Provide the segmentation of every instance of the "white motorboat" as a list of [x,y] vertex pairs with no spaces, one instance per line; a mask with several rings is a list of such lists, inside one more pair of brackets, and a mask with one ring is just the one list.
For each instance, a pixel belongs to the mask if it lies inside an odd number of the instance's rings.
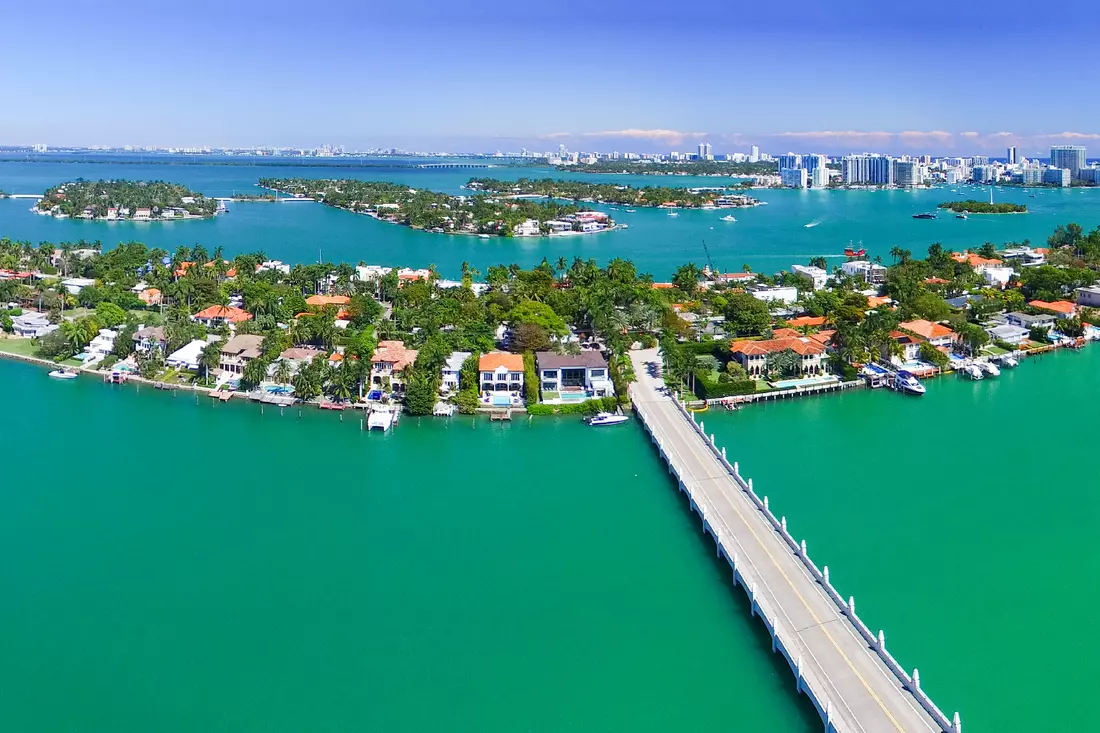
[[1005,355],[1000,358],[1001,366],[1008,368],[1014,368],[1018,365],[1018,361],[1014,356],[1010,355]]
[[978,381],[984,378],[984,371],[980,367],[973,363],[969,363],[962,367],[961,372],[962,374],[972,380]]
[[64,368],[61,369],[50,371],[48,376],[55,379],[69,380],[77,378],[78,374],[74,371]]
[[670,217],[677,217],[679,216],[678,212],[673,211],[669,211],[667,215]]
[[625,209],[623,210],[627,213],[636,213],[636,210],[634,209]]
[[727,215],[720,218],[721,221],[732,222],[737,222],[736,218],[731,215]]
[[1000,369],[993,363],[990,361],[982,362],[979,365],[986,375],[993,377],[1000,376]]
[[599,426],[619,424],[625,422],[629,419],[627,416],[604,412],[600,412],[586,420],[587,424],[592,427]]
[[904,370],[899,370],[895,376],[895,389],[905,393],[919,396],[925,394],[926,389],[912,373]]

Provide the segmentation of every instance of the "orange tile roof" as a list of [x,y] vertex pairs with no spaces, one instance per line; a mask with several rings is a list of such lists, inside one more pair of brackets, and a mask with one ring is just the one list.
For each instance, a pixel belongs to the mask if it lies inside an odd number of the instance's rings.
[[147,305],[159,303],[161,299],[161,291],[156,288],[147,288],[140,293],[138,297]]
[[798,331],[792,328],[777,328],[773,330],[773,339],[780,338],[799,338],[803,335]]
[[929,277],[924,280],[925,284],[948,284],[951,282],[946,279],[938,277]]
[[318,294],[313,295],[306,299],[307,305],[314,306],[341,305],[347,305],[350,301],[350,297],[339,295],[324,295]]
[[521,355],[504,352],[491,352],[482,355],[479,360],[479,371],[492,372],[502,367],[511,372],[520,372],[524,371],[523,359]]
[[658,282],[654,282],[651,286],[652,289],[671,289],[675,287],[672,283]]
[[890,303],[892,299],[882,296],[868,296],[868,308],[874,309]]
[[915,343],[919,343],[926,340],[920,336],[895,330],[890,333],[892,339],[902,344]]
[[958,262],[965,262],[973,268],[981,266],[998,266],[1004,263],[999,259],[986,259],[974,253],[966,252],[964,253],[954,253],[951,258]]
[[334,352],[330,355],[329,360],[331,362],[338,362],[342,361],[344,357],[340,352]]
[[192,318],[199,319],[223,319],[231,323],[235,323],[249,320],[253,318],[252,314],[242,309],[217,305],[213,305],[195,314]]
[[911,332],[927,340],[945,337],[953,337],[955,332],[943,325],[920,319],[912,321],[899,323],[899,328]]
[[1052,312],[1064,315],[1072,315],[1076,313],[1076,304],[1066,301],[1059,301],[1049,302],[1038,300],[1033,300],[1028,303],[1028,305],[1035,308]]
[[808,338],[824,345],[828,345],[832,340],[837,331],[833,330],[823,330],[809,336]]
[[816,327],[824,325],[826,320],[824,317],[803,316],[787,321],[793,329],[805,326]]
[[418,351],[405,348],[403,342],[395,340],[382,340],[378,345],[371,359],[372,363],[376,364],[384,362],[392,363],[394,370],[398,371],[415,362]]
[[797,337],[784,337],[767,340],[750,341],[746,340],[733,342],[730,346],[731,353],[742,353],[748,356],[757,356],[780,352],[790,349],[798,354],[803,355],[823,354],[826,350],[821,343],[807,338]]

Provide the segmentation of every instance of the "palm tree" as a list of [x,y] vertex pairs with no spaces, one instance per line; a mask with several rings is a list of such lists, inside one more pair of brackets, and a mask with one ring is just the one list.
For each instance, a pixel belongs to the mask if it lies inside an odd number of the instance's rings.
[[557,260],[555,264],[555,268],[558,273],[559,281],[564,280],[564,276],[567,269],[567,261],[564,256],[560,256]]
[[200,356],[200,364],[203,369],[204,377],[209,380],[211,370],[215,368],[220,364],[221,352],[221,344],[218,342],[210,342],[203,349]]
[[276,362],[273,376],[276,382],[281,385],[285,385],[289,383],[293,376],[292,370],[289,362],[285,359],[280,359]]

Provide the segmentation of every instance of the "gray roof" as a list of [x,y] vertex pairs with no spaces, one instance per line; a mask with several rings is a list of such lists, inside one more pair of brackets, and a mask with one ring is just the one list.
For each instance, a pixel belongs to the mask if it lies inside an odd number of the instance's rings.
[[246,334],[242,334],[234,336],[221,347],[222,354],[239,355],[250,352],[246,355],[253,358],[259,355],[261,346],[263,342],[263,337],[258,335]]
[[1006,317],[1017,321],[1022,325],[1045,323],[1049,323],[1055,320],[1055,316],[1046,314],[1034,315],[1018,312],[1008,313]]
[[456,372],[460,371],[465,361],[471,356],[471,352],[455,351],[450,354],[445,363],[445,369]]
[[538,368],[543,369],[574,368],[586,367],[591,368],[606,368],[609,364],[600,352],[595,350],[583,350],[579,355],[564,355],[551,352],[537,352],[536,356]]

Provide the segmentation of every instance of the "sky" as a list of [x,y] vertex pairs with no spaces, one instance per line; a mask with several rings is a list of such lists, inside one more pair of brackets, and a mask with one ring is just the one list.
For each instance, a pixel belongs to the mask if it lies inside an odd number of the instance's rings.
[[5,70],[0,75],[0,145],[319,146],[449,151],[575,150],[660,152],[693,150],[704,140],[718,153],[745,151],[754,143],[766,152],[996,154],[1015,143],[1023,155],[1045,154],[1051,144],[1074,143],[1100,150],[1100,99],[1094,94],[1100,59],[1090,46],[1089,29],[1100,27],[1100,3],[1082,1],[936,0],[908,3],[861,0],[805,0],[672,3],[647,0],[556,0],[550,3],[341,0],[316,2],[191,0],[187,3],[57,1],[44,19],[40,4],[7,3],[0,28]]

